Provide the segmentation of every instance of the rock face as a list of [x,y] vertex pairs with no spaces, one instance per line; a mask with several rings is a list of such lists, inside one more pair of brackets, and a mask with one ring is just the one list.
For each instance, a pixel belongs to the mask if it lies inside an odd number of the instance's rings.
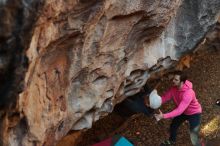
[[205,42],[210,45],[217,51],[220,49],[220,17],[219,17],[215,27],[208,32],[206,36]]
[[158,73],[171,68],[181,56],[193,49],[198,44],[208,31],[217,21],[220,11],[220,0],[214,0],[150,0],[138,0],[134,1],[128,0],[92,0],[88,1],[82,0],[47,0],[43,2],[36,0],[27,1],[23,0],[2,0],[0,4],[1,17],[0,26],[0,43],[1,47],[0,66],[1,82],[9,84],[6,86],[1,83],[0,87],[3,101],[1,105],[6,106],[1,113],[1,136],[3,145],[23,146],[40,145],[49,146],[54,145],[71,130],[79,130],[91,127],[93,122],[112,111],[113,107],[127,97],[133,95],[138,92],[148,79],[159,75]]

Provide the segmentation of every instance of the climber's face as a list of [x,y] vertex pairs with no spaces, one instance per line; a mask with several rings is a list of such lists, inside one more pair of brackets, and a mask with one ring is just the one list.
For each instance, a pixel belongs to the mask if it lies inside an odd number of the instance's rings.
[[172,81],[174,86],[180,87],[181,84],[180,79],[180,75],[174,75],[174,77]]

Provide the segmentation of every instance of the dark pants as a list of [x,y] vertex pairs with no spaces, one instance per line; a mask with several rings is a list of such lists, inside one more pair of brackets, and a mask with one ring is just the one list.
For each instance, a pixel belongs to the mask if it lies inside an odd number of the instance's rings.
[[182,114],[182,115],[179,116],[174,118],[172,121],[171,125],[170,126],[170,136],[169,140],[176,142],[174,141],[176,141],[177,131],[179,127],[183,122],[187,120],[189,122],[190,128],[190,135],[191,141],[193,145],[194,146],[201,146],[199,139],[199,133],[201,118],[201,114],[187,115]]
[[146,96],[146,94],[140,92],[133,96],[126,99],[121,103],[117,105],[116,106],[114,110],[122,116],[124,117],[128,117],[134,114],[139,113],[143,113],[148,116],[150,116],[153,112],[154,110],[146,106],[144,100],[144,96]]
[[124,104],[128,109],[134,113],[143,113],[148,116],[152,113],[152,109],[146,106],[144,101],[144,97],[139,95],[139,96],[131,98],[129,98],[126,100],[125,100]]

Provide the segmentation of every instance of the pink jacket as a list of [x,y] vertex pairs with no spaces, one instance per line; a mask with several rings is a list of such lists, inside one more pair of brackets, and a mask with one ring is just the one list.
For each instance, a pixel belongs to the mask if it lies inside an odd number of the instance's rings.
[[192,115],[197,113],[201,113],[202,111],[201,105],[200,104],[196,98],[195,93],[192,88],[193,87],[191,82],[187,80],[186,80],[184,84],[181,89],[179,89],[176,87],[175,86],[170,88],[162,97],[162,104],[168,101],[172,98],[177,107],[172,111],[168,113],[164,114],[163,115],[164,119],[173,118],[182,114],[188,115]]

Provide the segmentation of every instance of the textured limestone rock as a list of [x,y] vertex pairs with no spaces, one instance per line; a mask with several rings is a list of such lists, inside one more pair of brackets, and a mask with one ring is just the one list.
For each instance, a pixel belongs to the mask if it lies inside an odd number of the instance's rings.
[[[1,50],[5,49],[8,54],[9,58],[14,58],[9,52],[7,46],[14,44],[16,45],[10,49],[15,50],[20,46],[20,52],[16,54],[19,57],[23,56],[28,58],[28,66],[20,67],[15,65],[21,65],[23,61],[12,61],[5,55],[0,56],[1,79],[7,73],[10,62],[15,63],[13,71],[21,70],[20,74],[12,75],[18,77],[23,78],[24,86],[20,94],[14,94],[15,104],[10,112],[3,112],[1,125],[3,125],[1,137],[4,137],[2,144],[9,145],[42,145],[49,146],[53,145],[71,130],[79,130],[91,127],[93,122],[112,111],[114,105],[120,102],[127,97],[133,95],[138,92],[148,79],[159,75],[159,73],[172,67],[181,56],[191,50],[197,45],[207,32],[216,22],[219,14],[220,4],[218,0],[207,1],[185,0],[138,0],[134,1],[128,0],[93,0],[89,1],[81,0],[68,0],[64,1],[60,0],[47,0],[42,3],[36,0],[29,1],[21,0],[11,6],[8,0],[0,1],[1,9],[5,14],[1,13],[2,17],[0,32]],[[18,10],[23,21],[19,23],[14,22]],[[12,89],[19,88],[21,82],[12,80],[10,84],[17,85]],[[15,42],[8,42],[8,38],[13,38],[15,33]],[[31,7],[35,7],[36,11],[32,11]],[[4,43],[8,43],[5,48]],[[7,98],[11,99],[9,95]]]
[[219,17],[215,27],[208,32],[204,41],[208,44],[212,46],[213,46],[214,49],[218,51],[220,48],[220,17]]

